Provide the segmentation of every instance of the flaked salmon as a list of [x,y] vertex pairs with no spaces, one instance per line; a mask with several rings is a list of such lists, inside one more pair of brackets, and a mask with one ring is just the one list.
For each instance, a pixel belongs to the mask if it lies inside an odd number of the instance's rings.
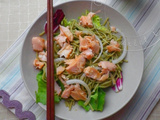
[[94,54],[98,54],[100,49],[99,41],[97,40],[96,39],[95,35],[91,36],[86,36],[86,38],[89,42],[90,44],[89,48],[90,46],[90,50],[91,48]]
[[69,29],[68,25],[67,27],[65,27],[60,25],[60,34],[67,37],[68,42],[71,41],[73,41],[73,35]]
[[62,84],[66,87],[68,87],[67,83],[65,82],[69,79],[64,75],[62,74],[58,76],[58,77]]
[[102,82],[108,79],[109,77],[109,73],[111,72],[107,69],[102,69],[101,72],[101,78],[98,80]]
[[61,49],[60,48],[60,52],[59,50],[57,54],[61,57],[69,58],[70,55],[73,49],[73,48],[70,44],[66,43],[65,43]]
[[109,77],[109,71],[107,74],[103,74],[99,80],[101,82],[102,82],[108,79]]
[[78,38],[81,34],[82,36],[82,31],[80,31],[76,30],[75,33],[75,34]]
[[70,97],[70,96],[76,100],[84,100],[85,101],[87,96],[86,92],[85,92],[81,89],[79,84],[75,84],[77,85],[71,85],[66,87],[61,96],[62,98],[66,98],[65,99]]
[[111,30],[112,32],[116,32],[116,27],[112,26],[111,25]]
[[76,56],[75,59],[67,60],[65,60],[65,64],[68,64],[69,65],[66,69],[67,72],[71,74],[78,74],[82,72],[85,66],[86,60],[82,55],[78,55],[80,56]]
[[77,85],[74,85],[74,90],[72,91],[71,92],[72,99],[73,98],[76,100],[81,100],[85,101],[87,96],[86,92],[85,92],[81,89],[79,84],[75,84]]
[[106,46],[108,47],[106,47],[109,53],[110,52],[116,51],[120,52],[121,51],[119,43],[117,41],[111,40],[110,43],[111,44]]
[[40,62],[37,58],[33,61],[33,65],[38,69],[42,69],[45,64],[43,63],[45,62]]
[[98,66],[102,67],[102,69],[106,69],[110,71],[115,71],[117,67],[115,64],[108,61],[102,61],[98,63]]
[[65,64],[69,65],[73,63],[75,60],[76,59],[67,59],[69,60],[65,60]]
[[39,37],[33,37],[32,40],[32,46],[34,51],[38,52],[42,52],[44,50],[45,46],[45,40],[43,38]]
[[100,49],[99,41],[97,39],[96,41],[95,35],[91,36],[86,36],[83,38],[80,36],[79,35],[80,45],[79,50],[82,51],[86,50],[90,48],[92,50],[93,54],[98,54]]
[[57,67],[56,71],[57,75],[58,75],[62,74],[65,69],[66,68],[62,66],[58,66],[60,67]]
[[80,19],[80,25],[82,25],[84,27],[91,27],[89,28],[93,27],[92,18],[95,14],[96,13],[90,12],[90,14],[89,12],[87,16],[81,16]]
[[92,67],[88,66],[90,67],[85,68],[84,71],[85,75],[88,77],[98,81],[102,82],[108,79],[109,75],[109,71],[102,72],[100,73],[96,68]]
[[63,47],[64,43],[66,43],[67,37],[66,36],[62,36],[60,33],[58,36],[54,37],[54,40],[61,46],[59,47]]
[[59,95],[60,95],[62,90],[61,89],[59,85],[58,85],[56,81],[54,81],[55,89],[56,93]]
[[91,60],[94,56],[94,55],[91,49],[86,49],[88,50],[85,50],[81,53],[86,59]]
[[42,61],[46,62],[47,60],[47,52],[42,51],[44,52],[39,52],[38,55],[39,60]]
[[89,41],[87,39],[83,38],[80,36],[79,37],[80,45],[79,50],[82,51],[87,50],[89,47]]
[[74,89],[74,85],[69,85],[71,86],[66,87],[64,91],[62,93],[61,97],[66,99],[66,98],[70,97],[72,89],[73,91]]
[[97,80],[100,79],[101,75],[100,73],[96,68],[92,67],[88,66],[90,67],[86,67],[84,70],[85,75],[90,78]]

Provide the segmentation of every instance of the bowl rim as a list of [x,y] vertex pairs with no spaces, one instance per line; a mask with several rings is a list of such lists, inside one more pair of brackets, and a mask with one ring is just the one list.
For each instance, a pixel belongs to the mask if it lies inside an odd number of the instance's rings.
[[[24,82],[25,87],[29,93],[30,95],[34,100],[36,103],[36,99],[31,92],[28,87],[25,81],[23,72],[22,63],[22,58],[23,54],[22,56],[24,45],[25,45],[25,41],[27,37],[29,34],[29,32],[37,21],[39,20],[39,18],[46,14],[47,10],[45,9],[34,21],[29,27],[27,31],[27,34],[25,35],[21,51],[20,58],[20,70],[23,82]],[[138,35],[138,34],[131,23],[125,18],[123,14],[122,14],[114,8],[113,7],[106,4],[100,1],[88,0],[67,0],[69,1],[64,1],[60,2],[58,1],[55,6],[53,4],[53,6],[58,8],[60,6],[68,3],[77,2],[93,2],[93,1],[97,3],[99,3],[112,9],[113,10],[114,10],[120,14],[126,21],[127,22],[131,25],[130,26],[134,32]],[[139,87],[142,80],[142,76],[144,71],[143,72],[144,68],[144,54],[142,50],[141,55],[142,55],[141,58],[143,63],[140,72],[141,70],[140,79],[137,86],[136,87],[135,91],[133,92],[132,93],[132,94],[128,101],[127,101],[118,109],[113,113],[107,116],[103,116],[100,118],[98,119],[102,119],[107,118],[115,114],[121,110],[123,108],[129,103],[136,93]],[[55,116],[57,116],[58,118],[67,119],[62,116],[57,115],[55,113]],[[39,106],[45,110],[46,110],[42,105],[44,104],[38,103],[37,103]],[[142,46],[139,47],[142,49]]]

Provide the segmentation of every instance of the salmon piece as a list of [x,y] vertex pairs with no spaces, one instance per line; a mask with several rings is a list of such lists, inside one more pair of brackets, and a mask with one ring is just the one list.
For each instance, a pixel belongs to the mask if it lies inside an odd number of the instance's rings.
[[45,47],[45,40],[43,38],[39,37],[33,37],[32,40],[32,46],[34,51],[38,52],[42,52]]
[[65,89],[62,93],[61,97],[66,99],[66,98],[70,97],[71,91],[74,90],[74,85],[71,85],[66,88]]
[[47,50],[47,41],[45,41],[45,50]]
[[79,49],[80,51],[87,50],[89,47],[89,41],[87,39],[83,38],[80,36],[79,35],[80,45]]
[[59,75],[58,77],[59,79],[66,88],[68,86],[66,82],[66,80],[68,80],[65,75],[61,74],[63,75]]
[[38,57],[40,61],[42,61],[46,62],[47,60],[47,52],[46,52],[42,51],[44,52],[39,52],[39,53]]
[[71,41],[73,41],[73,35],[69,29],[69,27],[65,27],[60,25],[60,34],[67,37],[68,42]]
[[106,47],[109,53],[110,52],[116,51],[120,52],[121,51],[119,43],[117,41],[111,40],[110,43],[111,44],[106,46],[108,47]]
[[91,49],[88,49],[86,50],[81,53],[86,59],[91,60],[94,56],[94,55]]
[[60,95],[62,90],[61,89],[59,85],[58,85],[56,81],[54,81],[55,89],[56,93],[59,95]]
[[85,36],[83,39],[80,35],[79,38],[80,42],[80,46],[79,50],[82,51],[86,50],[90,48],[92,50],[93,54],[98,54],[100,49],[99,41],[97,40],[96,39],[94,35],[92,36]]
[[108,61],[102,61],[98,63],[98,66],[102,67],[102,69],[108,69],[110,71],[115,71],[117,67],[115,64]]
[[99,41],[97,39],[96,41],[95,35],[91,36],[86,36],[86,39],[88,39],[90,43],[90,47],[89,45],[90,49],[92,49],[92,50],[94,54],[98,54],[100,49]]
[[69,60],[65,60],[65,64],[69,65],[73,63],[75,59],[67,59]]
[[90,78],[97,80],[100,79],[101,75],[99,71],[93,67],[89,67],[91,66],[87,67],[84,69],[84,71],[85,75]]
[[66,69],[64,68],[66,67],[60,66],[58,67],[57,67],[56,71],[57,75],[60,75],[62,73],[64,73],[62,72]]
[[101,78],[98,80],[102,82],[108,79],[109,77],[109,70],[107,69],[102,69],[101,72]]
[[82,35],[82,31],[80,31],[76,30],[75,32],[76,36],[80,37],[78,36]]
[[112,26],[111,25],[111,30],[112,32],[116,32],[116,27]]
[[109,71],[108,74],[106,74],[102,75],[100,79],[98,80],[101,82],[102,82],[108,79],[109,77]]
[[81,16],[80,19],[80,25],[82,25],[84,27],[91,27],[89,28],[93,27],[92,18],[95,14],[96,13],[91,12],[86,16]]
[[107,70],[103,70],[103,68],[101,73],[95,68],[88,66],[90,67],[85,68],[84,71],[85,75],[88,77],[98,81],[102,82],[108,79],[109,75],[109,71]]
[[66,81],[69,79],[70,78],[68,78],[63,74],[60,75],[63,80]]
[[106,74],[110,73],[109,72],[109,70],[107,69],[101,69],[101,75]]
[[41,62],[37,59],[36,58],[33,62],[33,64],[36,68],[41,70],[45,64],[43,63],[45,62]]
[[85,92],[81,89],[79,84],[75,84],[77,85],[74,85],[74,89],[75,90],[71,91],[71,97],[75,99],[76,100],[81,100],[85,101],[87,96],[86,92]]
[[61,56],[60,57],[70,58],[69,57],[73,49],[71,45],[67,43],[63,44],[65,45],[60,49],[60,52],[59,50],[57,54]]
[[95,13],[91,12],[90,12],[89,12],[87,16],[91,18],[98,12]]
[[[67,72],[71,74],[78,74],[82,72],[85,66],[86,60],[82,55],[78,55],[80,56],[76,56],[75,59],[71,59],[72,62],[69,61],[70,64],[69,65],[66,69]],[[66,61],[65,62],[66,64]]]
[[54,40],[58,42],[57,43],[61,46],[59,47],[63,47],[64,43],[66,42],[67,38],[66,36],[62,36],[60,33],[58,36],[54,37]]

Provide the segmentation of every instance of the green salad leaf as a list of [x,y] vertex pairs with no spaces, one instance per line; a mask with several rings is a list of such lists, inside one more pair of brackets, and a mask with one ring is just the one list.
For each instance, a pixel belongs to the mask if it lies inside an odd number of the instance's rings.
[[104,91],[100,88],[98,88],[95,92],[95,93],[91,95],[91,99],[88,105],[85,106],[84,103],[84,101],[78,101],[78,105],[82,106],[86,111],[89,111],[91,109],[93,111],[103,111],[105,100],[105,95],[106,95]]
[[[37,78],[38,86],[38,91],[34,92],[36,93],[36,103],[40,103],[39,102],[45,105],[46,105],[47,95],[46,96],[47,92],[47,86],[46,82],[44,82],[42,78],[43,72],[43,70],[41,70],[37,75],[36,80]],[[62,98],[55,93],[54,96],[54,101],[57,103],[59,103],[61,99]]]
[[36,91],[36,103],[40,102],[41,103],[45,105],[46,105],[46,96],[47,88],[46,90],[47,87],[46,82],[44,82],[42,78],[43,72],[43,70],[42,70],[37,74],[37,78],[36,76],[38,84],[38,91]]
[[55,103],[59,103],[61,99],[60,95],[59,97],[57,93],[54,94],[54,99]]
[[80,100],[79,102],[78,100],[78,105],[83,107],[86,111],[89,111],[90,110],[90,106],[88,105],[85,106],[84,103],[84,101]]
[[106,27],[101,25],[101,19],[98,15],[94,15],[92,18],[92,22],[95,28],[99,29],[103,31],[108,31]]

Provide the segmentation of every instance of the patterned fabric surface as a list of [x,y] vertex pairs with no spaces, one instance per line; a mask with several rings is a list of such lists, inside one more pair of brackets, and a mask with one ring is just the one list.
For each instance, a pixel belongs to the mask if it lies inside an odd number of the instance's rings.
[[[159,40],[160,36],[159,37],[160,31],[159,33],[160,25],[160,11],[159,13],[160,8],[160,4],[159,0],[97,0],[107,4],[111,6],[124,15],[130,22],[138,32],[140,37],[142,41],[141,41],[143,48],[145,60],[144,71],[142,81],[138,90],[130,102],[121,110],[117,113],[106,120],[142,120],[146,120],[151,111],[159,100],[160,96],[160,44]],[[24,39],[28,29],[27,29],[10,48],[0,59],[0,89],[7,91],[10,95],[12,100],[17,100],[22,103],[23,107],[23,111],[32,111],[35,115],[37,120],[44,120],[46,117],[46,111],[44,110],[38,105],[35,102],[29,94],[24,86],[23,80],[22,80],[20,72],[20,61],[19,63],[20,58],[21,50]],[[62,0],[57,2],[63,2],[67,0]]]

